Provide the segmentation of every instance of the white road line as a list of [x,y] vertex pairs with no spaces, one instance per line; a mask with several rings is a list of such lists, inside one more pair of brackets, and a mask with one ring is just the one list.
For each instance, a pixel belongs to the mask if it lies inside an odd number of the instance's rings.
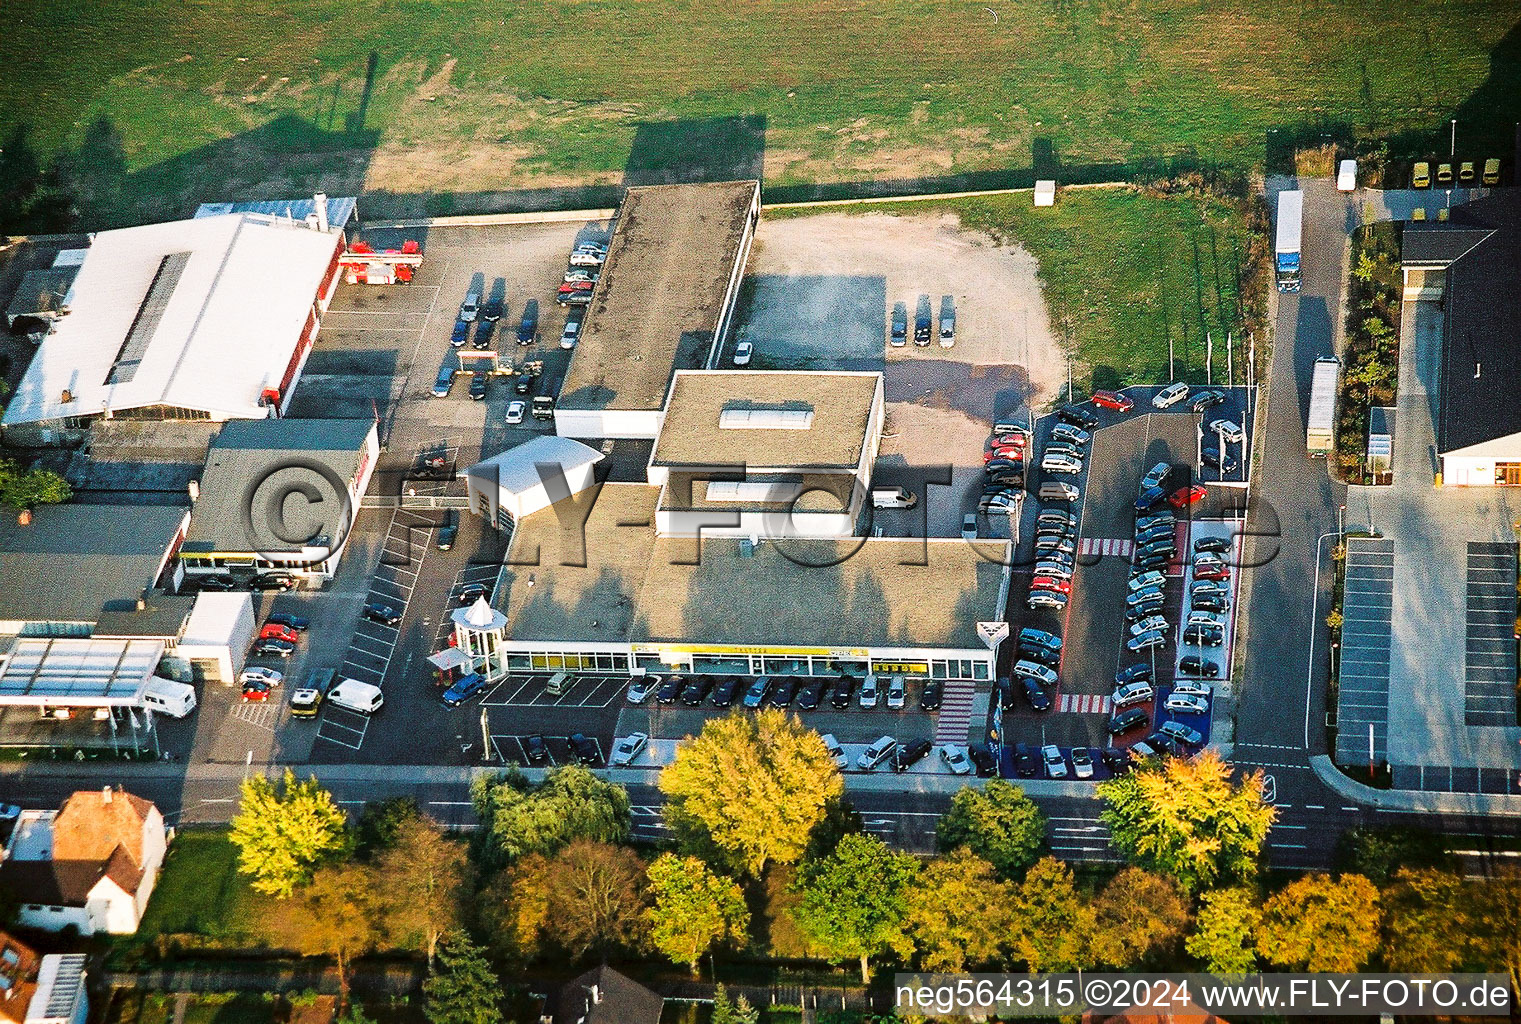
[[1309,848],[1307,846],[1299,844],[1277,843],[1270,841],[1269,845],[1276,849],[1293,849],[1304,850]]
[[1316,810],[1322,810],[1326,809],[1324,805],[1317,805],[1307,804],[1305,809]]
[[1357,812],[1361,810],[1361,808],[1353,806],[1342,806],[1340,810],[1347,812]]
[[[1275,824],[1271,827],[1276,829],[1299,830],[1304,830],[1309,827],[1305,825],[1298,825],[1282,823],[1273,823]],[[1289,805],[1281,805],[1285,807]]]

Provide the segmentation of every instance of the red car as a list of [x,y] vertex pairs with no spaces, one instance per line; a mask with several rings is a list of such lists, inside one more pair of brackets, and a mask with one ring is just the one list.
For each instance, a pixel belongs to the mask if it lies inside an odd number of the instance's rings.
[[1013,462],[1022,462],[1024,453],[1023,449],[1005,446],[992,448],[983,455],[985,464],[997,460],[1003,460]]
[[1206,580],[1221,581],[1228,580],[1230,575],[1229,568],[1222,564],[1208,563],[1203,565],[1195,565],[1193,572],[1194,578],[1198,580]]
[[241,698],[243,702],[267,702],[271,695],[271,688],[268,683],[260,681],[248,681],[242,688]]
[[1036,576],[1032,581],[1031,590],[1043,590],[1059,592],[1063,594],[1070,594],[1071,588],[1071,581],[1047,576]]
[[294,644],[298,642],[298,634],[288,626],[276,623],[267,623],[261,630],[259,634],[259,640],[279,640]]
[[1133,401],[1128,397],[1118,393],[1109,391],[1095,391],[1092,395],[1090,401],[1096,406],[1122,412],[1130,411],[1133,407]]
[[1007,434],[994,437],[991,442],[991,447],[1000,447],[1009,446],[1022,448],[1028,443],[1025,435],[1017,433],[1012,434]]
[[1207,488],[1199,483],[1180,488],[1168,497],[1168,503],[1176,509],[1183,509],[1203,499],[1207,493]]

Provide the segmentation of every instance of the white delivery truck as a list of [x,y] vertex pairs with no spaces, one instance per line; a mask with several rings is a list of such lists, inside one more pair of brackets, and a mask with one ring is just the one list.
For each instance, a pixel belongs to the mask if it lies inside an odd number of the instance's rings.
[[365,715],[373,714],[382,707],[384,700],[382,692],[379,687],[346,677],[328,693],[327,699],[330,704]]
[[1314,366],[1306,427],[1306,442],[1308,453],[1313,457],[1326,457],[1334,447],[1335,418],[1339,361],[1333,357],[1320,357]]
[[143,707],[156,713],[165,714],[175,718],[185,718],[197,705],[197,700],[193,686],[154,676],[148,680],[141,699]]

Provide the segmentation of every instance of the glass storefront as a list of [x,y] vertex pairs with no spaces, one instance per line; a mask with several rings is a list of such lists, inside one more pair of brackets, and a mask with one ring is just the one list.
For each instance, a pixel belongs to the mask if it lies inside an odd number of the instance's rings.
[[834,676],[845,674],[860,678],[871,672],[881,675],[901,675],[920,678],[986,680],[991,678],[987,659],[888,660],[815,655],[782,656],[733,654],[639,653],[632,655],[614,652],[570,652],[518,651],[508,654],[508,666],[510,670],[539,672],[568,671],[626,673],[637,667],[649,673],[662,675],[679,672],[719,675]]

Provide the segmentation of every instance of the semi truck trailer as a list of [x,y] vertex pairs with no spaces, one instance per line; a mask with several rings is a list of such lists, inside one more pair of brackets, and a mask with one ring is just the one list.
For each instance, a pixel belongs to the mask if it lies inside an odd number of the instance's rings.
[[1281,293],[1299,292],[1301,285],[1301,253],[1303,193],[1297,189],[1279,193],[1275,253],[1275,264],[1277,288]]
[[1314,366],[1306,430],[1306,443],[1309,454],[1313,457],[1326,457],[1334,447],[1335,416],[1339,362],[1335,357],[1320,357]]

